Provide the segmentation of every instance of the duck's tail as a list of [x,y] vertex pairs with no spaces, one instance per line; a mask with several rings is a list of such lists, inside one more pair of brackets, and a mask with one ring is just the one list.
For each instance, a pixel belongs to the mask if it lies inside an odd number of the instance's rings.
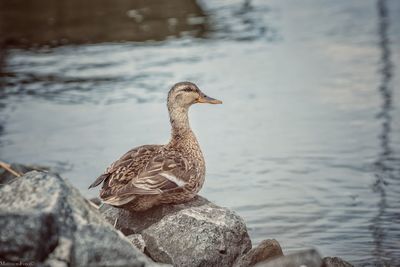
[[90,189],[95,187],[102,183],[109,175],[110,174],[103,174],[101,175],[90,185],[88,189]]
[[124,205],[134,200],[137,196],[132,194],[133,195],[116,196],[112,196],[106,199],[103,199],[103,202],[110,205],[117,207],[123,206]]

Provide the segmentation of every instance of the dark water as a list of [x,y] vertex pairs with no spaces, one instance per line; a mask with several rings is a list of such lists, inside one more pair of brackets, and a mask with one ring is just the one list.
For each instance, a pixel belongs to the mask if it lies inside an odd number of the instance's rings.
[[33,163],[51,166],[70,179],[86,196],[96,196],[97,190],[87,191],[87,186],[107,165],[129,149],[142,144],[166,142],[170,136],[165,100],[167,91],[173,83],[183,80],[194,81],[205,93],[225,101],[221,106],[198,105],[191,109],[191,123],[203,148],[207,164],[207,179],[201,194],[220,205],[228,206],[245,218],[254,244],[266,238],[277,238],[286,252],[315,246],[323,255],[340,256],[358,266],[400,266],[400,0],[279,1],[173,1],[159,5],[158,1],[118,1],[110,8],[106,2],[80,1],[49,2],[45,0],[18,1],[4,0],[0,3],[1,76],[0,107],[0,159],[10,162]]

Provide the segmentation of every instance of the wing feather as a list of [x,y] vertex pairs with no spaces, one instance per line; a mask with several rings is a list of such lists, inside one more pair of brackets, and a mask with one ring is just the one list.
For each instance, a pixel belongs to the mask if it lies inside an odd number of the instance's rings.
[[103,182],[103,186],[100,195],[104,202],[114,205],[123,205],[134,200],[136,196],[145,195],[158,195],[171,190],[175,190],[184,187],[188,182],[181,177],[188,177],[189,165],[186,159],[181,155],[173,154],[167,155],[163,153],[160,146],[142,146],[129,151],[118,160],[112,164],[107,168],[106,172],[97,179],[90,187],[96,186]]

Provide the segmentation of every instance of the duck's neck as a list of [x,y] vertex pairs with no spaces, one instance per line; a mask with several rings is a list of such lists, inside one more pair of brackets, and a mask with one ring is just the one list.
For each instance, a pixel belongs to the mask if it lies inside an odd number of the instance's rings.
[[188,115],[188,107],[169,107],[169,111],[170,121],[172,129],[171,134],[171,139],[170,143],[173,142],[180,141],[184,140],[188,138],[195,138],[193,133],[190,127]]

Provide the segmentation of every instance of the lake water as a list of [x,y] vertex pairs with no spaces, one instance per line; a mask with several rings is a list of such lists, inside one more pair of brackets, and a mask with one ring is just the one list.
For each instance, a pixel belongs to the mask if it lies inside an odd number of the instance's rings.
[[[157,1],[119,1],[121,10],[78,5],[79,1],[65,1],[72,4],[47,10],[47,0],[36,0],[43,5],[32,11],[35,1],[29,1],[29,10],[21,0],[9,7],[10,0],[0,3],[2,43],[0,58],[0,158],[5,161],[50,166],[67,178],[88,197],[97,196],[98,190],[87,190],[88,185],[113,161],[129,149],[138,145],[168,142],[170,129],[165,102],[167,92],[173,83],[184,80],[193,81],[207,94],[224,101],[223,105],[196,105],[191,108],[191,124],[201,144],[207,165],[206,181],[201,194],[215,203],[233,209],[246,220],[254,245],[267,238],[277,238],[286,253],[312,247],[317,248],[323,256],[340,256],[357,266],[400,266],[400,0],[280,1],[188,1],[184,4],[178,0],[171,1],[171,6],[157,6]],[[95,11],[93,16],[75,14],[76,7]],[[42,19],[48,22],[50,30],[36,27]],[[13,10],[19,10],[20,17],[11,15]],[[97,24],[98,18],[112,21]],[[40,16],[34,12],[44,9]]]

